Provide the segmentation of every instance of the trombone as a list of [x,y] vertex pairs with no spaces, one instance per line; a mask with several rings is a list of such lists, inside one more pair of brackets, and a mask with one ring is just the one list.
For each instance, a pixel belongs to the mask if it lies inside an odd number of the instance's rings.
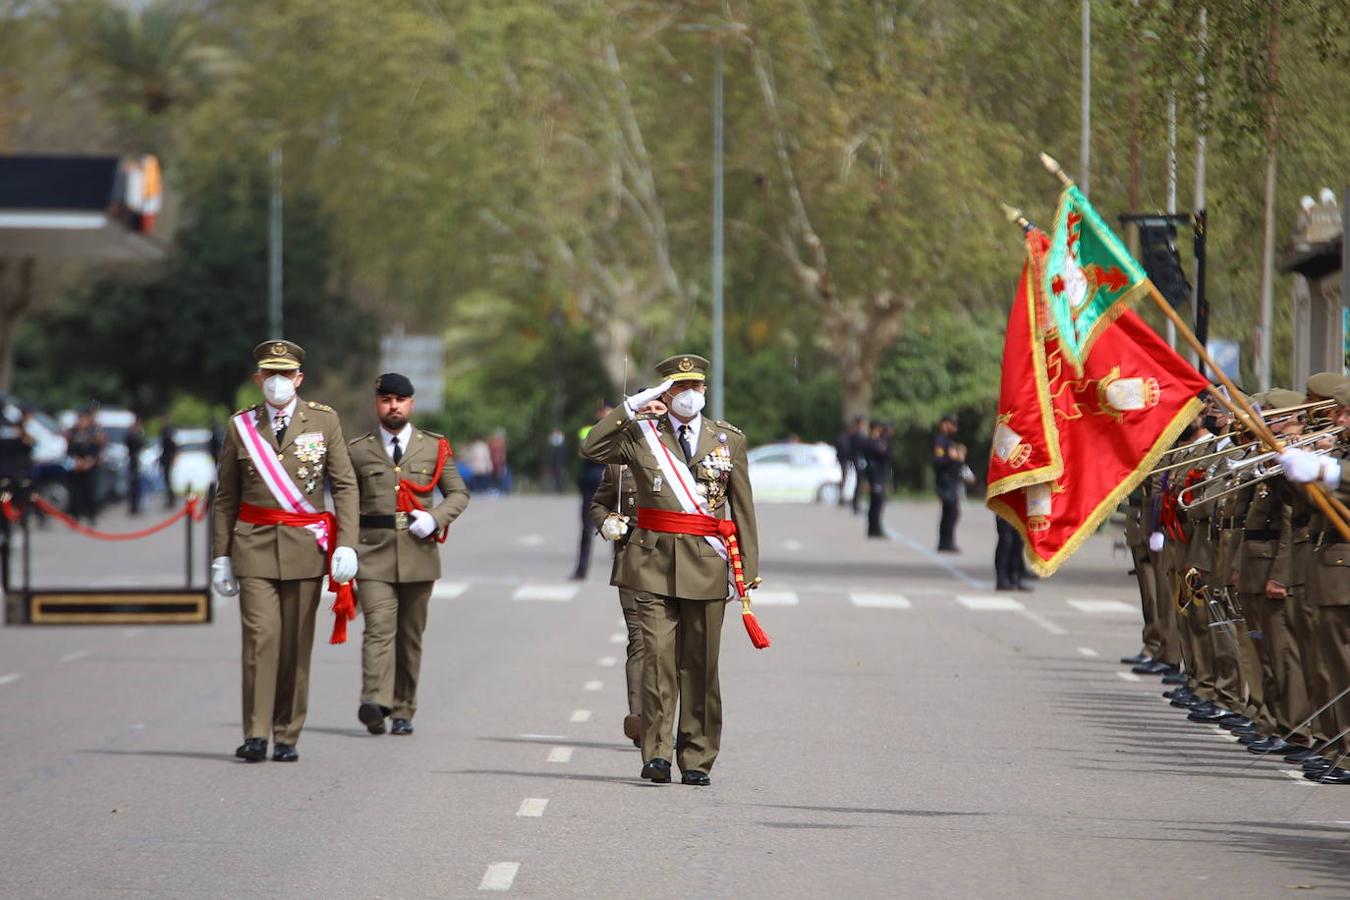
[[[1253,484],[1282,474],[1283,470],[1276,460],[1279,454],[1272,451],[1265,451],[1235,462],[1218,464],[1226,466],[1224,470],[1184,490],[1177,504],[1181,509],[1188,510],[1202,504],[1222,497]],[[1301,436],[1286,443],[1286,448],[1300,448],[1317,443],[1326,438],[1339,436],[1347,430],[1341,426],[1333,427]],[[1207,488],[1215,482],[1232,482],[1217,492],[1206,492]],[[1328,453],[1335,447],[1315,448],[1312,452],[1322,456]],[[1189,502],[1184,495],[1190,495]]]
[[[1194,450],[1225,436],[1230,436],[1247,431],[1239,421],[1234,423],[1234,434],[1212,434],[1185,445],[1168,449],[1160,458],[1161,465],[1154,468],[1150,474],[1156,474],[1240,451],[1250,445],[1244,444],[1231,446],[1219,451],[1215,451],[1196,458],[1177,462],[1162,462],[1179,453]],[[1331,408],[1338,405],[1336,400],[1321,400],[1285,407],[1259,411],[1262,419],[1268,423],[1274,420],[1287,418],[1294,414],[1304,414]]]

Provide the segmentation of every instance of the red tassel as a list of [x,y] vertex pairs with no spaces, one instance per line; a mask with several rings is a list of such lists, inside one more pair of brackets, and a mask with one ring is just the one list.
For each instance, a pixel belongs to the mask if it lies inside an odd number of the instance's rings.
[[764,649],[771,646],[771,640],[759,624],[755,614],[747,606],[743,610],[743,622],[754,649]]
[[330,644],[341,644],[347,641],[347,621],[356,619],[357,611],[356,597],[353,587],[354,581],[335,585],[330,578],[329,589],[337,594],[332,608],[335,618],[332,634],[330,638]]

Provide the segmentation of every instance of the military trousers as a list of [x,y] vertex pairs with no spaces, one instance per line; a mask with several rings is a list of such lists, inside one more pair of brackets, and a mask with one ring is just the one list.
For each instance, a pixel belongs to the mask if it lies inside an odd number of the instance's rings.
[[625,670],[629,715],[641,716],[642,707],[642,679],[645,662],[645,650],[637,597],[637,593],[626,588],[619,588],[619,598],[627,633],[626,656]]
[[1181,666],[1190,662],[1183,658],[1180,630],[1182,626],[1176,602],[1178,587],[1175,570],[1180,549],[1169,541],[1162,550],[1153,556],[1154,563],[1153,570],[1156,580],[1155,599],[1160,647],[1155,658],[1174,666]]
[[1312,711],[1308,705],[1301,649],[1295,635],[1295,610],[1288,600],[1276,600],[1262,595],[1258,600],[1260,629],[1264,646],[1262,654],[1265,683],[1263,687],[1267,708],[1281,735],[1303,722]]
[[297,744],[307,713],[310,662],[321,583],[321,578],[286,580],[242,576],[238,578],[242,641],[242,689],[244,737],[268,739],[292,745]]
[[1249,595],[1239,595],[1234,592],[1235,602],[1244,621],[1237,624],[1236,633],[1239,671],[1246,700],[1245,705],[1235,709],[1255,721],[1260,721],[1264,715],[1264,692],[1262,663],[1254,632],[1260,632],[1258,613],[1254,599]]
[[[1327,702],[1350,686],[1350,605],[1322,605],[1317,612],[1321,636],[1320,657],[1331,687],[1330,696],[1323,702]],[[1334,761],[1343,754],[1350,758],[1350,734],[1342,735],[1341,730],[1350,728],[1350,693],[1334,701],[1330,718],[1335,729],[1329,737],[1334,739],[1329,751],[1323,754]],[[1350,766],[1342,757],[1338,764],[1344,767]]]
[[1146,545],[1138,545],[1130,544],[1130,550],[1136,577],[1139,586],[1143,619],[1142,644],[1144,653],[1153,658],[1158,659],[1162,650],[1163,639],[1157,606],[1158,588],[1153,559]]
[[[674,761],[682,771],[710,772],[719,751],[722,726],[722,710],[718,669],[720,644],[726,601],[686,600],[637,591],[636,596],[645,654],[642,681],[642,753],[644,761],[660,758]],[[672,739],[678,706],[678,732]]]
[[422,655],[422,642],[427,620],[429,602],[434,581],[396,583],[380,581],[364,580],[359,582],[358,595],[365,622],[362,644],[362,701],[374,703],[389,710],[392,717],[412,720],[416,710],[416,699]]

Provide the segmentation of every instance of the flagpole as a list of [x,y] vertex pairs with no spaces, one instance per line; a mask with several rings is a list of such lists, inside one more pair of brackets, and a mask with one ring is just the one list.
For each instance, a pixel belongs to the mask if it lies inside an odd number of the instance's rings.
[[[1217,366],[1185,321],[1159,292],[1151,280],[1145,279],[1149,295],[1160,310],[1176,327],[1179,334],[1227,390],[1227,394],[1211,386],[1210,393],[1265,444],[1267,448],[1281,454],[1286,448],[1222,369]],[[1350,510],[1338,499],[1328,494],[1320,482],[1307,482],[1304,486],[1313,502],[1333,523],[1346,541],[1350,543]],[[1073,181],[1054,158],[1042,152],[1040,158],[1046,169],[1057,177],[1065,187],[1074,186]]]

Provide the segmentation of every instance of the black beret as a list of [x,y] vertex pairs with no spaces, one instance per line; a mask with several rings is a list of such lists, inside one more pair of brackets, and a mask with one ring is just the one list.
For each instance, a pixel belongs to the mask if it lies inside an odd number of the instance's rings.
[[386,373],[379,376],[376,381],[375,390],[376,395],[393,395],[410,397],[414,395],[414,388],[411,380],[404,375],[397,373]]

